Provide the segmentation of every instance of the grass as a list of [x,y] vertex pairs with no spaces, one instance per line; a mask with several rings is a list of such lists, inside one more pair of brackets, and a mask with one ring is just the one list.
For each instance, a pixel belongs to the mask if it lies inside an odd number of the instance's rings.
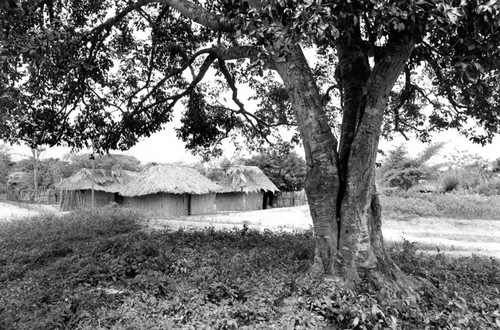
[[115,207],[95,212],[74,213],[61,217],[47,215],[0,224],[0,329],[325,329],[328,325],[332,328],[371,329],[393,328],[397,329],[454,328],[492,329],[500,323],[499,277],[500,268],[496,259],[480,258],[450,258],[440,253],[431,257],[417,252],[419,246],[408,241],[389,247],[390,253],[406,273],[424,277],[440,289],[440,293],[424,291],[413,297],[383,296],[362,284],[353,291],[334,291],[327,282],[296,281],[296,271],[313,252],[311,232],[256,232],[244,227],[221,231],[210,228],[195,230],[166,230],[146,232],[139,229],[144,220],[138,215]]
[[481,219],[500,220],[500,196],[485,196],[461,194],[452,194],[405,192],[397,192],[397,194],[383,195],[380,198],[384,216],[395,219],[409,219],[419,217],[433,217],[463,219]]

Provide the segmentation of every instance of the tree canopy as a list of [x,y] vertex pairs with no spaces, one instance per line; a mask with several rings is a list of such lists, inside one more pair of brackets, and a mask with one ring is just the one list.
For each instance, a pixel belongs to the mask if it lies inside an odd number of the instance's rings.
[[[200,4],[182,0],[100,1],[55,1],[22,1],[0,7],[2,18],[0,22],[3,43],[0,51],[2,119],[2,138],[9,141],[23,139],[35,144],[57,145],[64,142],[79,148],[93,141],[99,149],[126,149],[136,143],[139,136],[148,136],[171,119],[173,107],[183,99],[188,99],[179,134],[191,149],[211,149],[235,128],[253,138],[256,130],[260,138],[269,135],[277,124],[295,125],[288,96],[281,83],[271,78],[272,60],[279,63],[286,60],[291,47],[298,44],[312,47],[316,60],[311,69],[324,94],[324,100],[334,114],[338,109],[340,93],[338,77],[342,60],[336,46],[354,41],[349,57],[366,51],[373,60],[368,64],[363,56],[349,69],[368,72],[382,58],[392,40],[411,38],[415,45],[398,88],[392,91],[386,114],[385,130],[407,132],[415,129],[422,138],[428,138],[428,129],[457,128],[476,142],[487,142],[499,130],[498,93],[498,1],[466,2],[430,1],[266,1],[260,2],[237,0],[210,1]],[[258,107],[255,111],[247,109],[237,91],[237,84],[247,83],[257,91]],[[216,70],[216,87],[203,85],[201,81],[210,67]],[[232,92],[233,107],[219,99],[221,88]],[[467,118],[475,119],[476,129],[467,126]],[[431,106],[427,116],[421,110],[426,104]],[[428,76],[428,80],[422,80],[415,74]]]
[[280,191],[293,191],[302,190],[304,186],[306,171],[306,165],[304,159],[295,151],[272,150],[259,153],[244,161],[245,165],[255,166],[259,167],[270,180],[278,187]]
[[[141,171],[141,166],[140,162],[136,157],[127,155],[115,154],[106,154],[104,155],[95,155],[94,158],[95,162],[94,166],[99,169],[112,170]],[[78,154],[66,154],[64,158],[67,162],[62,176],[67,177],[75,173],[82,168],[92,168],[92,155],[88,153],[80,153]]]

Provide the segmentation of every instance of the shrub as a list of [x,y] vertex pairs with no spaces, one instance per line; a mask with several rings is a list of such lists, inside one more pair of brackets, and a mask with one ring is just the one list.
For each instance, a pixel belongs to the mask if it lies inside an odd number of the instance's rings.
[[428,172],[424,169],[420,168],[410,167],[411,168],[398,169],[390,170],[385,173],[384,179],[387,183],[389,187],[398,187],[402,189],[407,190],[416,184],[422,179],[428,177]]
[[460,181],[458,177],[452,174],[447,174],[442,180],[442,189],[445,193],[453,191],[459,188],[460,184]]
[[500,195],[500,178],[493,178],[495,179],[488,180],[480,184],[474,188],[470,190],[473,194],[474,193],[485,196],[489,196]]
[[466,219],[500,219],[500,196],[483,196],[466,194],[465,192],[459,193],[444,194],[436,193],[420,193],[412,191],[398,191],[389,195],[381,194],[380,199],[383,215],[390,218],[405,219],[419,217],[436,217]]

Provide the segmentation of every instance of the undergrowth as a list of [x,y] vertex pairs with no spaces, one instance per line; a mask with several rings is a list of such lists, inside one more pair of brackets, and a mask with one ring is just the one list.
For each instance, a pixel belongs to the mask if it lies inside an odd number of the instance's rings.
[[493,219],[500,220],[500,196],[484,196],[454,193],[447,194],[433,193],[425,193],[398,191],[380,197],[383,213],[390,218],[402,219],[420,217],[433,217],[463,219]]
[[329,329],[450,329],[454,328],[491,329],[500,324],[499,276],[500,268],[496,259],[468,258],[450,258],[442,254],[431,257],[417,253],[416,244],[407,241],[390,247],[390,253],[406,273],[425,278],[441,290],[437,292],[425,290],[412,297],[393,296],[374,291],[363,284],[353,291],[335,291],[328,282],[297,282],[295,271],[313,252],[312,233],[308,231],[289,233],[259,232],[243,228],[221,231],[208,228],[200,230],[157,231],[145,232],[135,220],[139,216],[117,209],[107,209],[96,213],[75,213],[63,217],[43,216],[0,225],[0,329]]

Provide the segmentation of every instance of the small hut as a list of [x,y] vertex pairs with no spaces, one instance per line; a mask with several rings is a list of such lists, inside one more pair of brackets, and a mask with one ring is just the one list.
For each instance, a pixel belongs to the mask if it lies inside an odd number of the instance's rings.
[[216,196],[217,211],[238,211],[257,210],[264,209],[271,205],[272,197],[275,192],[279,192],[279,190],[267,176],[257,166],[246,166],[241,165],[229,167],[226,171],[221,171],[215,181],[223,188]]
[[154,215],[167,218],[184,215],[194,215],[215,213],[215,193],[220,190],[219,186],[201,174],[195,169],[188,166],[164,164],[156,164],[148,167],[122,190],[122,195],[125,196],[125,205],[132,208],[140,209]]
[[92,182],[94,182],[94,207],[100,207],[105,206],[111,203],[123,204],[123,197],[120,193],[124,186],[135,177],[138,173],[129,171],[121,170],[117,171],[98,169],[94,170],[83,168],[61,182],[55,186],[61,190],[60,203],[60,210],[65,211],[91,207],[92,200]]

